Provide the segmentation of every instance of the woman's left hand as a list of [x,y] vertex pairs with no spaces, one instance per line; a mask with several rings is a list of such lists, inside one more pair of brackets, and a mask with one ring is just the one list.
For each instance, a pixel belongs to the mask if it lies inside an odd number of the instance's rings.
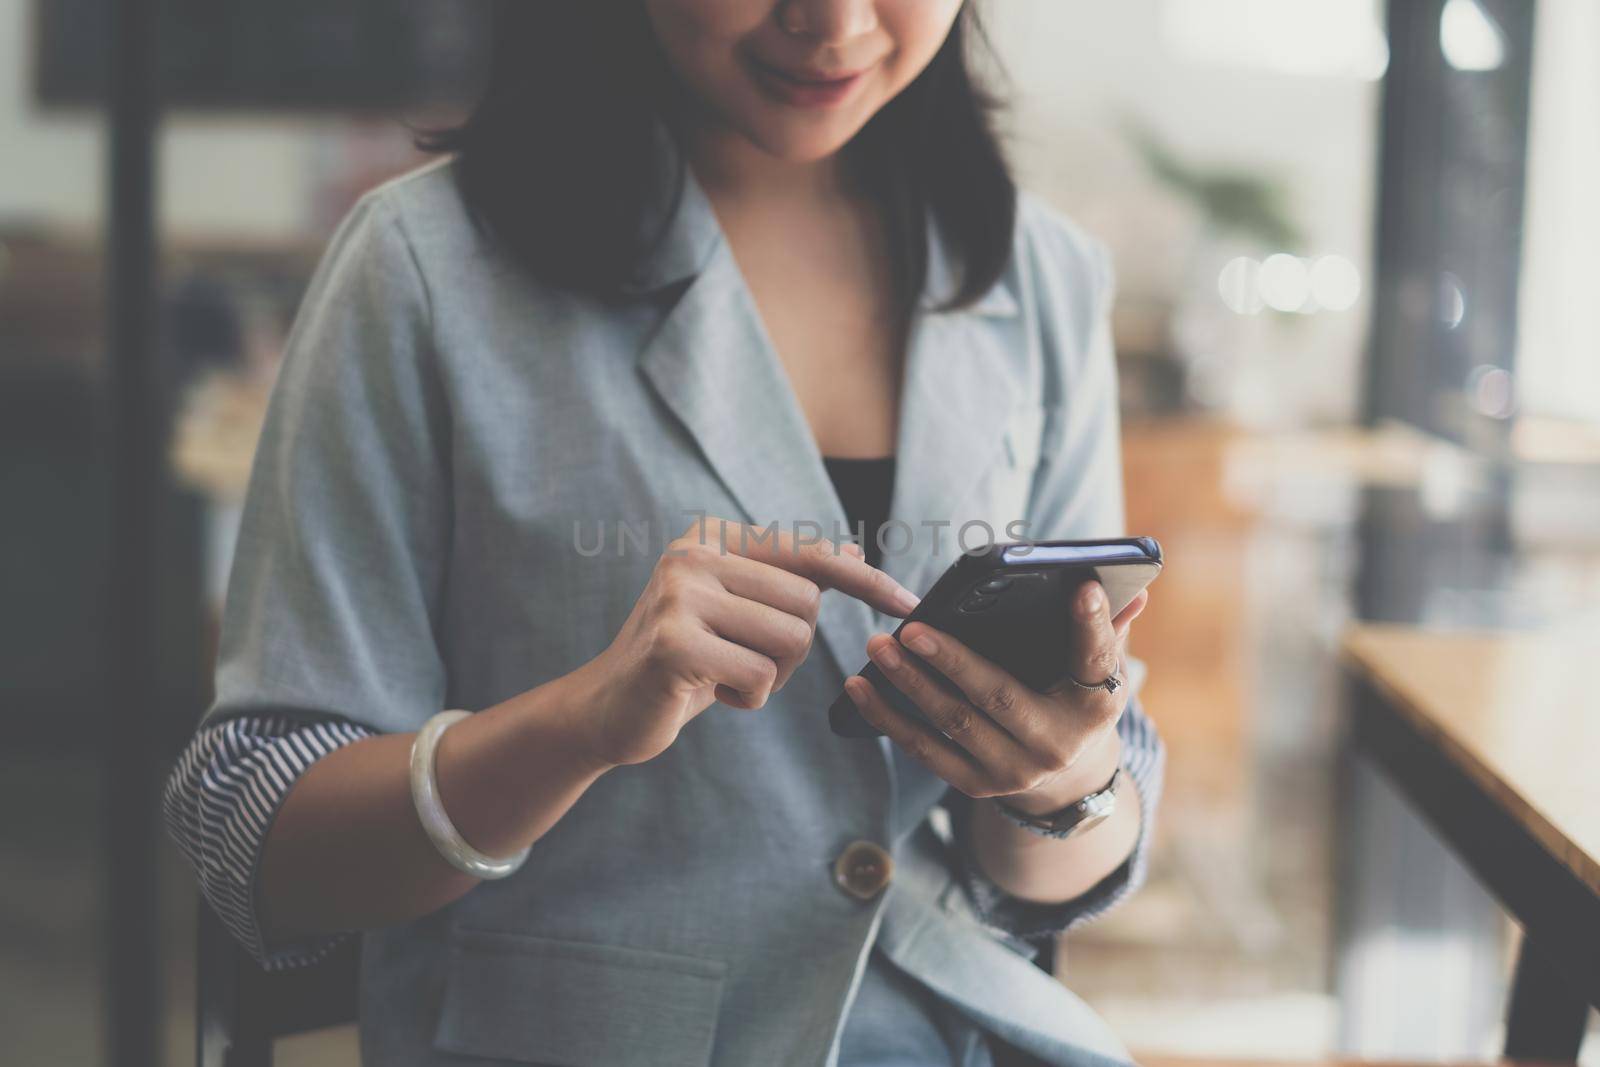
[[[887,678],[911,699],[937,731],[894,708],[862,677],[849,678],[845,686],[864,718],[940,777],[970,797],[1005,797],[1008,805],[1035,815],[1056,810],[1102,788],[1121,760],[1116,726],[1129,698],[1126,684],[1114,692],[1081,688],[1068,679],[1048,692],[1037,692],[947,634],[919,622],[905,625],[900,640],[882,633],[868,641],[867,652]],[[1149,600],[1144,590],[1112,620],[1103,587],[1091,578],[1076,593],[1074,639],[1066,651],[1070,675],[1090,686],[1121,670],[1129,627]]]

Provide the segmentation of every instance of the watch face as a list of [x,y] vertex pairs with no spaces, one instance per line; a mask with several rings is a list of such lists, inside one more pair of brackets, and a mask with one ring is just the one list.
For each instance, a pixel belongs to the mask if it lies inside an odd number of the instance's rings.
[[1089,813],[1068,830],[1068,836],[1075,836],[1096,827],[1110,818],[1112,810],[1097,810]]
[[1057,823],[1057,830],[1067,832],[1068,836],[1079,834],[1102,823],[1115,812],[1116,798],[1113,788],[1102,792],[1091,795],[1067,812]]

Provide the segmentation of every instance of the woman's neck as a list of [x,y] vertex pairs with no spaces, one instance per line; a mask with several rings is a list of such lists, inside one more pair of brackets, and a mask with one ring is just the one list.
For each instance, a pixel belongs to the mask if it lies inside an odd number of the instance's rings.
[[682,133],[686,151],[697,180],[714,201],[732,206],[773,205],[835,207],[858,198],[859,192],[852,182],[842,152],[816,161],[794,162],[776,158],[733,129],[703,121],[683,124]]

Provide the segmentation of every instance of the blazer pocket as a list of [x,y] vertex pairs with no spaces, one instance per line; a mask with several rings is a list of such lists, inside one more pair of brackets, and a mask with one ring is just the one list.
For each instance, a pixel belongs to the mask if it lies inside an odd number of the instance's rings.
[[970,518],[987,522],[994,540],[1010,541],[1034,536],[1028,528],[1013,530],[1012,523],[1027,519],[1033,479],[1041,454],[1041,438],[1045,422],[1045,411],[1036,404],[1015,409],[1006,416],[1003,423],[1003,449],[978,487],[976,496],[971,501]]
[[506,1061],[574,1067],[702,1067],[709,1063],[726,967],[721,961],[598,943],[561,940],[491,931],[457,930],[452,937],[442,1009],[434,1044],[438,1050]]
[[1042,436],[1046,419],[1046,409],[1036,406],[1025,406],[1014,411],[1006,423],[1005,437],[1007,459],[1012,467],[1022,470],[1031,475],[1041,456]]

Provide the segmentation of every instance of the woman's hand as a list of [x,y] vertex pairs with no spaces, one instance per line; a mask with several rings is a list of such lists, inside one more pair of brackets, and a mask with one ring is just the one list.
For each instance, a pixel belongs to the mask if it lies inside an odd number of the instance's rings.
[[[1004,797],[1009,805],[1036,815],[1058,809],[1102,788],[1121,760],[1116,726],[1129,698],[1125,685],[1114,693],[1079,688],[1069,680],[1047,692],[1036,692],[947,634],[919,622],[905,626],[899,643],[889,635],[878,634],[868,642],[868,656],[938,729],[931,729],[890,705],[867,680],[854,675],[845,687],[865,718],[940,777],[971,797]],[[1144,590],[1112,620],[1103,588],[1091,579],[1077,590],[1073,647],[1065,650],[1071,675],[1090,685],[1120,670],[1130,624],[1149,601]]]
[[865,563],[858,546],[821,540],[811,541],[710,517],[694,524],[668,547],[615,640],[601,655],[579,670],[587,697],[578,711],[595,760],[606,766],[648,761],[671,745],[684,725],[716,700],[744,710],[762,707],[771,693],[780,690],[811,650],[822,590],[838,589],[898,618],[910,613],[918,599],[887,574]]

